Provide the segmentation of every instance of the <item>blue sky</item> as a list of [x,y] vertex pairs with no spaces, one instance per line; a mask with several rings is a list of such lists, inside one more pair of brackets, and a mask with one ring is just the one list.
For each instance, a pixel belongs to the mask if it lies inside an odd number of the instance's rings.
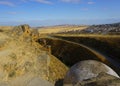
[[0,25],[15,25],[24,24],[28,24],[31,26],[46,26],[52,25],[71,24],[94,24],[109,23],[120,22],[120,0],[0,0]]

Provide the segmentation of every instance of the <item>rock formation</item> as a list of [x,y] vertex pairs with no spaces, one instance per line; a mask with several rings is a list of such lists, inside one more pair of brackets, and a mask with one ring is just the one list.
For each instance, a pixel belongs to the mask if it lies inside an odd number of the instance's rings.
[[71,68],[66,75],[64,79],[64,86],[70,86],[68,85],[73,86],[79,82],[83,82],[82,81],[96,77],[101,73],[103,72],[111,75],[117,77],[119,77],[111,68],[104,64],[100,62],[92,60],[85,60],[87,61],[82,61],[78,63],[71,67]]
[[[75,86],[120,86],[120,79],[114,76],[110,75],[106,73],[100,73],[98,76],[90,79],[81,81],[76,84]],[[71,84],[70,86],[72,86]]]
[[[9,33],[6,33],[0,32],[0,78],[1,84],[3,84],[3,86],[7,86],[7,82],[8,84],[8,86],[27,86],[26,84],[25,83],[30,81],[31,82],[31,78],[32,82],[36,82],[37,83],[31,83],[30,82],[28,86],[42,86],[40,84],[38,85],[39,78],[43,79],[43,82],[45,79],[47,84],[47,82],[51,82],[53,84],[59,79],[63,79],[65,74],[68,69],[64,64],[51,54],[39,44],[33,40],[32,39],[32,32],[29,27],[30,26],[24,25],[20,26],[17,26],[12,29]],[[37,77],[34,79],[33,80],[32,78]],[[45,86],[45,83],[42,84]],[[32,43],[33,41],[34,43],[34,44]],[[52,85],[47,85],[50,86]]]

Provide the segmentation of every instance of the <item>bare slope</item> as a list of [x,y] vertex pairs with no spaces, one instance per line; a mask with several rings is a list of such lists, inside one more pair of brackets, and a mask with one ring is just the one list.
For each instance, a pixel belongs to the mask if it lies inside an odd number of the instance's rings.
[[47,27],[37,28],[40,30],[38,30],[40,34],[45,34],[58,33],[66,32],[71,31],[82,30],[88,27],[86,26],[55,26],[51,27]]

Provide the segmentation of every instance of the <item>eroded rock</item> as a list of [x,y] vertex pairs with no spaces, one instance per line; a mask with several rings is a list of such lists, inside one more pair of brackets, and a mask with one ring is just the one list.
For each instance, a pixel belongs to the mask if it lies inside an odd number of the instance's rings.
[[71,85],[69,84],[74,85],[77,83],[81,81],[83,81],[87,79],[92,79],[90,78],[96,77],[102,72],[109,74],[116,77],[120,77],[117,75],[118,74],[114,72],[111,68],[104,64],[100,62],[93,60],[85,60],[87,61],[82,61],[78,63],[71,67],[71,68],[66,75],[64,79],[64,86]]
[[120,86],[120,79],[116,77],[106,73],[100,73],[98,76],[90,79],[84,80],[79,82],[74,86]]
[[21,25],[14,27],[12,31],[12,35],[15,36],[16,35],[17,36],[26,35],[26,36],[30,35],[31,32],[30,29],[29,25],[25,24],[26,25]]
[[[0,70],[0,79],[1,83],[0,86],[4,85],[5,84],[1,82],[9,82],[8,85],[15,86],[27,86],[27,82],[31,80],[31,76],[34,77],[40,78],[44,80],[49,81],[54,84],[58,79],[63,79],[66,72],[68,68],[67,66],[66,66],[60,61],[55,57],[50,54],[50,53],[34,40],[32,40],[32,36],[33,37],[29,32],[26,32],[30,29],[29,26],[18,26],[13,29],[13,30],[8,33],[10,34],[4,33],[0,33]],[[34,84],[34,85],[37,84],[39,79],[37,79],[37,82],[36,81],[36,79],[31,81],[35,82],[36,82],[37,83],[30,84],[30,86]],[[29,74],[27,77],[26,74]],[[34,44],[32,43],[30,42],[34,42]],[[36,34],[36,32],[33,33]],[[5,45],[5,47],[2,46]]]

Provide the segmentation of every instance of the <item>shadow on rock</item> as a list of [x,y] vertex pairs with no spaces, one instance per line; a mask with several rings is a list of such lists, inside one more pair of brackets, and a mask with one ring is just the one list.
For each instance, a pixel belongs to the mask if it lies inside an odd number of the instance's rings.
[[63,86],[63,79],[58,79],[60,80],[57,80],[54,86]]

